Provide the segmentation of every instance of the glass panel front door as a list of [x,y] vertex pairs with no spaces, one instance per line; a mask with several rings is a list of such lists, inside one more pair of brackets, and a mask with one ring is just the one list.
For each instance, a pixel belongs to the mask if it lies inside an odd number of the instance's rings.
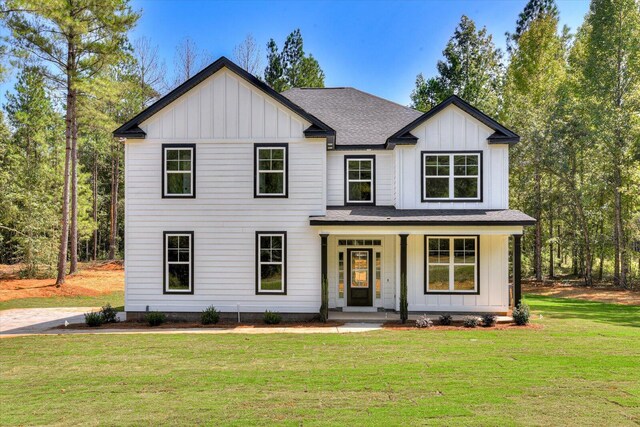
[[372,306],[372,289],[371,285],[372,271],[372,249],[349,249],[348,253],[349,271],[348,306]]

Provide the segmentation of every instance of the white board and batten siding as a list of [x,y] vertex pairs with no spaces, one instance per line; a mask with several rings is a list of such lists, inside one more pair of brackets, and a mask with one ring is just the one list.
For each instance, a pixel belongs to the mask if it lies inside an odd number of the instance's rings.
[[393,206],[395,203],[394,186],[395,174],[395,163],[393,151],[377,150],[355,150],[351,151],[343,150],[337,151],[329,151],[327,154],[327,202],[328,206],[344,206],[345,202],[345,156],[352,156],[371,155],[375,156],[375,191],[376,205],[381,206]]
[[[226,69],[222,69],[140,125],[147,135],[145,140],[128,140],[125,146],[126,190],[125,226],[126,278],[125,309],[129,311],[144,311],[148,305],[150,310],[196,312],[212,304],[222,311],[237,311],[261,312],[267,309],[285,312],[317,312],[320,304],[319,280],[320,274],[320,241],[317,231],[309,227],[309,216],[323,214],[326,206],[326,144],[324,140],[305,139],[303,132],[309,125],[305,120]],[[256,231],[287,231],[287,295],[256,295],[255,247]],[[194,231],[194,295],[163,295],[163,231]],[[162,143],[196,143],[196,199],[161,199]],[[289,143],[289,173],[288,198],[254,198],[254,143]]]
[[[454,105],[450,105],[410,132],[419,139],[415,146],[397,146],[394,151],[396,155],[396,187],[397,195],[396,208],[401,209],[508,209],[508,177],[509,171],[508,144],[488,145],[487,139],[494,131]],[[482,151],[483,162],[482,166],[483,192],[481,202],[421,202],[422,160],[421,151]]]

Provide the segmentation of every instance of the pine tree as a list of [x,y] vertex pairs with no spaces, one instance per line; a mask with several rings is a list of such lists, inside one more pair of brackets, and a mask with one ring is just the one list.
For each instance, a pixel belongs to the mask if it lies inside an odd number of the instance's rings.
[[529,0],[524,9],[519,15],[516,25],[516,30],[514,34],[507,33],[507,49],[510,54],[513,48],[513,43],[518,41],[520,37],[529,27],[532,22],[542,16],[549,16],[556,19],[559,19],[559,12],[556,5],[555,0]]
[[[63,284],[65,280],[69,234],[71,239],[71,273],[75,272],[77,265],[78,212],[77,121],[77,99],[80,94],[78,86],[83,79],[91,78],[107,65],[118,60],[122,53],[127,32],[137,21],[138,15],[131,10],[127,0],[106,0],[99,3],[91,0],[52,0],[45,2],[34,0],[5,0],[7,12],[1,17],[12,33],[15,53],[26,54],[50,64],[46,74],[56,83],[63,87],[66,97],[65,133],[66,137],[62,216],[57,285]],[[69,233],[69,174],[71,174],[71,232]]]
[[302,35],[299,29],[296,30],[289,34],[284,44],[282,51],[278,53],[278,48],[276,43],[272,38],[267,45],[267,66],[264,73],[264,77],[267,84],[279,93],[293,87],[324,87],[324,74],[317,60],[311,55],[307,56],[304,51]]
[[425,80],[421,73],[416,80],[416,87],[411,95],[412,104],[414,108],[426,111],[453,94],[457,95],[489,114],[495,114],[498,110],[503,72],[501,51],[495,47],[491,36],[484,27],[478,30],[473,20],[463,15],[451,38],[443,51],[444,60],[440,60],[437,65],[438,76]]
[[271,38],[267,46],[267,66],[264,72],[264,78],[266,83],[277,92],[282,92],[287,89],[287,84],[284,75],[284,69],[280,53],[279,54],[276,42]]
[[62,176],[56,166],[60,163],[62,152],[62,119],[55,111],[40,69],[27,66],[19,76],[13,94],[7,94],[7,102],[5,108],[13,133],[2,150],[5,156],[3,168],[7,173],[1,180],[0,184],[3,189],[2,204],[6,209],[0,221],[9,233],[8,245],[11,249],[12,260],[24,263],[23,273],[28,277],[35,277],[39,272],[41,266],[53,266],[56,253],[56,236],[59,226],[58,219],[60,206],[58,195],[62,185]]

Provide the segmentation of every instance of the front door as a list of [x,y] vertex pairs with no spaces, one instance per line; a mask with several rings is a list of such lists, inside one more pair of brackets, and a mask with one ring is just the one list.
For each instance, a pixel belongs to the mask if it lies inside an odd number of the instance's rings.
[[347,249],[348,271],[348,279],[347,302],[347,306],[372,306],[372,298],[373,294],[372,289],[372,249]]

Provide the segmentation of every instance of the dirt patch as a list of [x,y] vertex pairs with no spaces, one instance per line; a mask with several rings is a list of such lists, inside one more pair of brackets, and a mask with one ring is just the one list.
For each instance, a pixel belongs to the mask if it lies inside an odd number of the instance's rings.
[[65,284],[59,287],[55,287],[55,279],[48,278],[44,279],[21,279],[17,277],[19,268],[15,266],[0,265],[0,301],[7,301],[22,298],[41,298],[61,296],[98,296],[124,290],[124,270],[121,262],[111,262],[98,264],[80,264],[80,272],[67,277]]
[[536,282],[525,282],[523,285],[523,293],[564,298],[571,298],[606,303],[611,303],[627,305],[640,305],[640,291],[623,290],[617,289],[610,285],[598,285],[590,287],[582,286],[576,286],[572,284],[565,284],[561,282],[546,282],[542,283]]
[[461,324],[456,326],[456,324],[447,326],[435,325],[429,328],[417,328],[413,321],[406,324],[402,324],[398,322],[387,322],[383,324],[383,329],[400,330],[441,330],[445,331],[458,330],[509,330],[518,329],[516,330],[526,329],[531,329],[535,330],[544,328],[542,324],[529,324],[525,326],[519,326],[512,323],[506,324],[499,324],[489,327],[485,327],[479,326],[475,328],[469,328],[465,327]]
[[319,322],[284,322],[276,325],[240,323],[228,322],[221,322],[211,325],[202,325],[201,323],[189,322],[170,322],[157,326],[152,327],[143,322],[129,321],[106,324],[96,327],[90,327],[83,323],[70,324],[68,327],[61,325],[51,329],[189,329],[200,328],[204,329],[229,328],[280,328],[284,327],[291,328],[317,328],[326,327],[328,328],[341,326],[345,323],[337,322],[329,322],[325,323]]

